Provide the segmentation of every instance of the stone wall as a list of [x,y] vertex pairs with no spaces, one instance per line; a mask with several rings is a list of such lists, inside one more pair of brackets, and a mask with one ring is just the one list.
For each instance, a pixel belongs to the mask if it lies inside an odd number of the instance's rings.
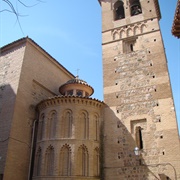
[[[38,105],[39,113],[38,135],[34,169],[34,179],[48,179],[49,176],[54,179],[69,179],[73,180],[78,179],[100,179],[100,158],[101,154],[100,137],[101,127],[103,119],[103,115],[102,112],[104,104],[96,100],[90,98],[72,97],[60,97],[56,96],[44,101]],[[49,147],[51,147],[52,156],[48,158]]]
[[[11,124],[6,129],[8,132],[11,127],[10,138],[8,142],[8,148],[6,161],[6,165],[4,171],[4,178],[17,180],[22,179],[27,179],[29,167],[31,146],[31,142],[33,126],[33,122],[37,117],[36,109],[36,105],[42,100],[54,95],[58,93],[59,86],[74,76],[68,71],[36,44],[31,40],[26,38],[11,44],[8,48],[14,47],[18,44],[25,42],[25,46],[21,52],[15,49],[14,54],[7,56],[9,57],[8,62],[6,61],[12,69],[9,73],[17,72],[17,76],[20,77],[15,81],[17,82],[15,91],[16,97],[14,100],[14,105],[13,109],[14,113],[9,120]],[[18,72],[16,68],[21,61],[21,67]],[[5,94],[7,98],[13,98],[12,94],[9,97]],[[12,75],[11,79],[13,80],[16,76]],[[13,86],[13,82],[11,81],[9,86]],[[8,113],[5,113],[5,117],[9,116]]]
[[1,51],[0,64],[0,125],[0,157],[1,155],[0,164],[0,174],[3,174],[5,165],[8,146],[8,142],[13,138],[11,135],[11,129],[12,121],[14,110],[15,102],[18,89],[19,80],[21,71],[24,53],[25,48],[24,44],[21,45],[13,48],[6,51]]
[[[112,20],[113,8],[114,1],[108,1],[102,2],[103,30],[102,36],[103,38],[103,61],[104,83],[104,101],[109,107],[105,109],[104,140],[104,179],[151,179],[156,179],[161,176],[168,177],[172,179],[179,177],[180,155],[178,131],[175,112],[165,53],[158,21],[159,17],[155,1],[141,1],[142,13],[136,16],[131,17],[128,13],[130,7],[124,1],[125,14],[125,18],[115,21]],[[137,145],[141,151],[141,157],[136,157],[133,151]]]

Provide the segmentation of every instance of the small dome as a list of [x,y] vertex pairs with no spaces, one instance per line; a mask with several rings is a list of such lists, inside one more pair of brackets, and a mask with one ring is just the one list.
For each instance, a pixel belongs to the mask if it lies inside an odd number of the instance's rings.
[[75,83],[79,84],[83,84],[89,86],[86,81],[79,79],[77,75],[75,78],[68,81],[63,85],[70,84],[77,84]]
[[60,86],[59,91],[62,95],[77,96],[88,97],[92,95],[94,91],[94,89],[89,85],[88,84],[86,81],[79,79],[79,78],[77,75],[75,78],[68,81],[64,84]]

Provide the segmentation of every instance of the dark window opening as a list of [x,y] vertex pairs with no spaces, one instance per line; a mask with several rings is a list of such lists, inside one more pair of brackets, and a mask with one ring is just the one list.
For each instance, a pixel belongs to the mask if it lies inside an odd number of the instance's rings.
[[130,3],[131,16],[134,16],[142,13],[141,5],[140,4],[139,0],[131,0]]
[[130,44],[130,49],[132,53],[133,51],[133,44]]
[[117,20],[125,18],[124,7],[124,3],[120,0],[118,0],[114,5],[114,20]]
[[82,96],[83,95],[83,91],[79,90],[77,90],[77,94],[76,92],[77,96]]
[[136,127],[136,143],[139,149],[143,149],[143,142],[142,133],[142,129],[139,125],[139,127]]
[[69,90],[68,92],[67,90],[67,95],[72,96],[73,94],[73,90]]

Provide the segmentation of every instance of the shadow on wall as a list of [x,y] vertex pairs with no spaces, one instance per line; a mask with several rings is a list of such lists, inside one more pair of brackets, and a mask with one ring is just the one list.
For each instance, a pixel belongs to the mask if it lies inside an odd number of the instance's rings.
[[[117,180],[121,179],[126,180],[134,180],[138,179],[145,180],[149,179],[152,180],[164,180],[171,179],[167,175],[163,174],[161,170],[166,166],[163,166],[169,164],[156,164],[148,165],[145,163],[145,159],[143,159],[142,155],[135,155],[134,151],[135,147],[139,146],[135,137],[135,135],[126,128],[122,122],[114,113],[109,107],[105,107],[105,112],[102,136],[102,148],[103,153],[102,164],[102,174],[103,180],[111,180],[109,179]],[[173,171],[172,174],[176,174]]]
[[13,115],[14,103],[16,96],[12,88],[9,84],[1,84],[0,87],[0,180],[2,176],[3,177],[5,165],[7,150],[8,146],[8,142],[10,135],[10,131],[12,120]]

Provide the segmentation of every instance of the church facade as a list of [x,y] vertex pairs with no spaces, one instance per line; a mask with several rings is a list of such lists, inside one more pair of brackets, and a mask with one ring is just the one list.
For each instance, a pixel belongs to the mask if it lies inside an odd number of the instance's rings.
[[76,77],[31,39],[27,37],[16,41],[1,48],[1,56],[0,67],[1,71],[0,82],[0,180],[50,180],[54,179],[67,180],[120,180],[135,180],[139,179],[144,180],[166,179],[176,180],[180,179],[180,148],[177,122],[165,52],[159,24],[161,16],[158,0],[99,0],[102,10],[102,36],[104,96],[104,102],[91,98],[94,90],[87,82]]

